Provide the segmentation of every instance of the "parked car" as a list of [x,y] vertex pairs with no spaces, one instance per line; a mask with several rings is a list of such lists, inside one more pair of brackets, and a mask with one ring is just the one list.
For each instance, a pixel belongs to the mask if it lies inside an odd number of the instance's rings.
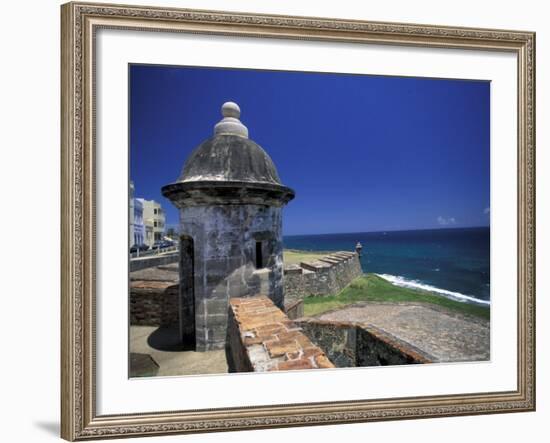
[[158,249],[162,249],[174,246],[174,242],[164,240],[156,242],[155,242],[152,247],[153,250]]
[[139,251],[140,252],[147,251],[149,248],[149,246],[145,244],[140,244],[138,245],[134,244],[130,249],[130,253],[135,253]]

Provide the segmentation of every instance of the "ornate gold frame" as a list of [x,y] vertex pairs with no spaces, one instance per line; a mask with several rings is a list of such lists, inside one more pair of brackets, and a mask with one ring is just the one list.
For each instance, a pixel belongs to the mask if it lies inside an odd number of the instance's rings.
[[[62,167],[61,252],[62,282],[61,436],[68,440],[199,432],[326,424],[523,411],[533,411],[535,407],[535,34],[531,32],[464,28],[281,16],[100,4],[70,3],[62,6],[61,72],[62,78]],[[94,327],[95,265],[94,64],[94,34],[97,28],[106,28],[313,40],[507,51],[517,54],[518,84],[518,379],[516,391],[442,396],[235,408],[98,416],[95,411]]]

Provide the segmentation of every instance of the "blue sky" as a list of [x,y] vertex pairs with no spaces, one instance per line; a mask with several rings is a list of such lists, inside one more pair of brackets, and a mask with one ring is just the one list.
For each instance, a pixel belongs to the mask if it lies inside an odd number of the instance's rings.
[[236,101],[242,109],[241,120],[248,127],[250,137],[267,151],[275,163],[283,183],[296,191],[296,197],[284,209],[284,235],[485,226],[489,225],[490,183],[490,82],[316,73],[285,72],[208,68],[130,65],[130,176],[135,185],[136,196],[159,201],[167,211],[167,224],[177,224],[177,209],[159,192],[162,186],[176,180],[186,159],[194,148],[212,135],[214,124],[221,120],[220,107],[224,101]]

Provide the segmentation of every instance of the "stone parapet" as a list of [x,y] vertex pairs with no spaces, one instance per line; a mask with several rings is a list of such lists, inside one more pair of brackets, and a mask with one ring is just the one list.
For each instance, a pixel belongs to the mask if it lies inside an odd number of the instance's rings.
[[315,272],[322,272],[327,271],[331,268],[331,264],[324,262],[320,260],[311,260],[309,261],[301,262],[300,265],[303,269],[306,269]]
[[229,305],[226,352],[230,372],[256,372],[307,369],[333,368],[335,367],[320,348],[312,343],[308,337],[302,333],[301,329],[292,321],[265,296],[257,296],[244,298],[230,298]]
[[286,302],[285,301],[284,310],[285,313],[291,320],[294,319],[300,318],[304,316],[304,303],[302,298],[297,300],[290,300]]
[[358,255],[356,253],[344,251],[341,251],[328,254],[316,260],[305,261],[298,264],[284,265],[284,286],[285,300],[294,300],[303,298],[309,296],[315,296],[334,295],[338,293],[354,279],[362,275],[362,271]]
[[169,253],[164,253],[156,255],[151,255],[140,257],[130,259],[129,266],[130,272],[138,271],[144,269],[149,268],[153,268],[158,266],[167,265],[178,262],[179,256],[179,252],[171,252]]
[[155,326],[173,326],[179,323],[178,313],[179,305],[179,277],[177,264],[172,264],[151,268],[146,268],[136,271],[130,273],[130,325]]
[[436,362],[435,358],[412,345],[370,324],[350,322],[331,321],[308,318],[303,318],[294,321],[311,340],[323,350],[336,367],[352,367],[420,364]]
[[284,266],[284,273],[285,275],[296,274],[302,274],[304,270],[300,265],[296,264],[290,264]]
[[130,285],[130,325],[157,326],[172,326],[178,324],[178,305],[179,285],[170,282],[154,281],[132,281]]

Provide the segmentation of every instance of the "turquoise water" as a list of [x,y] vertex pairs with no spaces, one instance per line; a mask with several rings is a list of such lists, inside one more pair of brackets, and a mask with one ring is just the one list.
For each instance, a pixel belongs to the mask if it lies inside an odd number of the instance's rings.
[[488,227],[473,228],[378,232],[372,233],[332,234],[299,236],[284,236],[284,248],[317,251],[354,250],[356,243],[361,242],[363,248],[361,263],[364,272],[378,274],[400,286],[425,289],[438,293],[443,296],[467,302],[488,304],[490,300],[490,231]]

